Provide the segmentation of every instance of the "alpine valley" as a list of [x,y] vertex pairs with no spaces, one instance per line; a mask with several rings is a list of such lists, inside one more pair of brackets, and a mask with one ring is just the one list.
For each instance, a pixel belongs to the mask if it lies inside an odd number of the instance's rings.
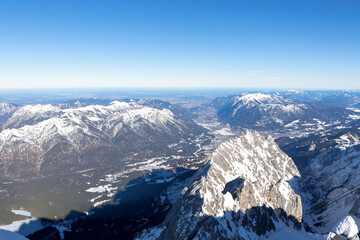
[[332,239],[338,236],[355,240],[360,228],[360,91],[283,91],[263,90],[253,91],[221,89],[215,90],[192,90],[145,90],[141,92],[98,92],[74,91],[69,94],[59,93],[44,97],[35,93],[28,94],[24,97],[2,97],[0,107],[0,222],[1,234],[18,239],[54,240],[93,239],[245,239],[295,239]]

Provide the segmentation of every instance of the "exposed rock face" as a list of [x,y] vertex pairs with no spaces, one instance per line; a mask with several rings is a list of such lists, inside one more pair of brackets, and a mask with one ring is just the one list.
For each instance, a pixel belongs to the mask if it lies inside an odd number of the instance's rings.
[[[247,131],[244,135],[222,144],[212,155],[207,165],[200,169],[191,185],[183,190],[181,197],[177,200],[165,221],[163,227],[156,230],[163,229],[159,239],[256,239],[267,232],[274,231],[278,222],[286,222],[293,226],[299,227],[298,221],[301,221],[302,211],[301,199],[293,190],[288,182],[295,177],[300,175],[292,159],[280,150],[272,138],[266,139],[255,131]],[[149,237],[149,231],[143,235]]]
[[139,158],[150,157],[155,153],[170,154],[168,144],[206,132],[192,121],[180,118],[168,109],[157,109],[142,105],[136,102],[123,102],[115,101],[107,105],[91,105],[80,107],[63,109],[57,106],[49,105],[30,105],[19,108],[3,125],[4,130],[0,134],[0,178],[19,178],[49,174],[87,167],[98,166],[104,163],[118,165],[121,161],[133,158],[135,153]]
[[360,191],[359,187],[360,179],[360,151],[359,136],[353,133],[347,133],[334,140],[338,144],[332,147],[321,149],[318,155],[311,159],[311,163],[304,171],[304,183],[308,188],[312,194],[313,198],[311,203],[314,203],[309,210],[305,220],[313,229],[319,233],[325,233],[329,232],[334,224],[347,215],[351,214],[355,217],[360,219]]

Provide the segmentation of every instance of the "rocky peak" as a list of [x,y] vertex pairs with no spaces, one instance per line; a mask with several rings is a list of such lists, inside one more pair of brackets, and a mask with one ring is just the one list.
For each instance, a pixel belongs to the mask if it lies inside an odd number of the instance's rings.
[[[254,206],[260,206],[265,205],[274,209],[287,207],[287,213],[297,217],[301,217],[301,207],[298,209],[293,206],[284,206],[281,202],[277,201],[278,196],[282,196],[286,199],[291,193],[291,188],[286,181],[290,180],[295,176],[300,175],[295,165],[290,157],[283,153],[272,139],[267,140],[257,132],[248,130],[241,136],[223,144],[215,151],[211,157],[210,163],[211,165],[206,176],[202,176],[202,187],[200,193],[204,201],[202,210],[204,214],[219,216],[223,216],[223,211],[245,211]],[[239,190],[235,199],[230,192],[223,194],[223,190],[234,182],[239,182],[241,178],[242,184],[242,191]],[[222,191],[214,191],[215,188]],[[248,195],[251,191],[251,196]],[[217,199],[217,201],[212,200]]]
[[[300,175],[291,158],[281,151],[272,138],[267,139],[256,132],[248,130],[242,135],[220,145],[211,156],[207,164],[199,170],[191,184],[183,190],[181,197],[177,200],[161,228],[164,229],[161,234],[157,233],[160,239],[256,239],[267,232],[274,231],[281,221],[290,225],[299,227],[299,222],[302,215],[302,209],[301,198],[293,190],[287,182]],[[149,231],[142,236],[149,238]]]

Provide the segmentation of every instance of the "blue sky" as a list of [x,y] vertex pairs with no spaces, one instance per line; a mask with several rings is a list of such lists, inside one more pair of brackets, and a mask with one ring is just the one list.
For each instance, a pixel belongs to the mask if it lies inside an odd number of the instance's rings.
[[230,1],[170,0],[165,1],[147,0],[112,1],[48,0],[0,0],[0,88],[54,88],[101,87],[225,87],[347,89],[360,89],[360,1],[356,0],[273,0]]

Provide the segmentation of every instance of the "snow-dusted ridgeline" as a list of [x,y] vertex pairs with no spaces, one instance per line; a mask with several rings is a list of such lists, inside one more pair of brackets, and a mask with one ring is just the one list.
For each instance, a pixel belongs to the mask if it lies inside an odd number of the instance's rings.
[[3,167],[0,171],[0,177],[11,178],[18,178],[37,175],[43,173],[51,172],[64,166],[75,167],[80,166],[86,166],[99,161],[118,161],[122,158],[132,156],[136,153],[143,151],[148,154],[152,151],[166,151],[169,142],[179,142],[181,138],[188,138],[189,134],[195,134],[203,132],[202,128],[194,123],[175,116],[173,112],[166,108],[158,109],[142,105],[136,102],[126,102],[114,101],[107,105],[91,105],[83,107],[61,109],[57,106],[47,105],[30,105],[19,108],[3,125],[4,130],[0,134],[0,163]]

